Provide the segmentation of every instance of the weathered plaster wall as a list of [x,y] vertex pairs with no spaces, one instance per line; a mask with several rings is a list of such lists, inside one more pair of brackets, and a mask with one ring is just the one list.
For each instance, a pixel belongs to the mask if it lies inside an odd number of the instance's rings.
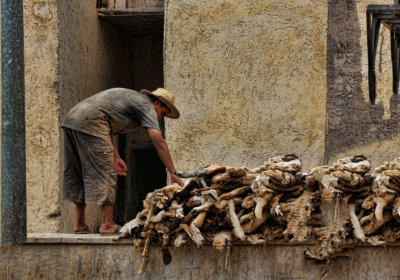
[[60,29],[60,90],[62,93],[62,110],[60,118],[62,120],[67,112],[78,102],[100,91],[113,86],[130,87],[132,78],[129,70],[130,68],[126,60],[129,54],[130,45],[127,45],[127,35],[104,20],[97,18],[96,4],[92,1],[87,0],[83,1],[60,1],[59,5]]
[[61,168],[59,156],[60,141],[59,132],[59,121],[60,105],[58,79],[58,59],[59,35],[57,11],[57,1],[53,0],[33,1],[29,0],[24,2],[25,69],[26,134],[27,182],[27,219],[29,232],[56,232],[59,228],[60,203],[59,188],[59,176]]
[[[59,120],[60,124],[68,111],[76,104],[82,100],[96,93],[111,87],[130,87],[132,82],[129,59],[130,48],[127,34],[119,30],[109,23],[97,17],[96,2],[88,0],[75,0],[71,1],[59,1],[60,39],[59,61],[60,65],[60,90],[61,106]],[[74,224],[75,214],[74,205],[70,203],[62,203],[61,230],[65,232],[71,232]],[[86,218],[89,225],[95,227],[99,224],[100,207],[96,205],[88,205]],[[62,186],[60,183],[60,191]]]
[[258,166],[271,156],[288,153],[296,153],[303,159],[306,167],[323,164],[326,90],[326,45],[327,1],[290,0],[290,1],[265,0],[247,1],[232,0],[228,1],[218,0],[203,2],[188,0],[167,0],[165,59],[165,85],[176,94],[178,107],[182,114],[181,119],[167,121],[167,138],[177,165],[178,169],[193,169],[211,163],[227,164],[235,166],[244,164],[250,167]]
[[283,279],[294,280],[305,279],[398,279],[400,275],[399,270],[400,250],[396,247],[357,247],[353,249],[343,257],[333,260],[331,264],[317,264],[312,260],[304,259],[304,251],[308,246],[285,246],[281,245],[253,246],[235,246],[231,254],[230,271],[225,271],[225,253],[221,253],[210,247],[203,247],[199,249],[191,246],[186,246],[182,248],[171,248],[172,262],[166,266],[162,263],[161,248],[151,248],[146,273],[138,275],[141,259],[139,249],[127,244],[115,245],[55,244],[41,245],[27,245],[16,247],[0,247],[0,279],[132,279],[249,279],[260,280]]

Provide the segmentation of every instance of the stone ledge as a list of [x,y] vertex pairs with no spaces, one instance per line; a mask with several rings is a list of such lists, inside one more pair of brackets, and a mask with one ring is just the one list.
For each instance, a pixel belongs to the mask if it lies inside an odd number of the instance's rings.
[[[132,239],[128,238],[121,239],[116,241],[112,240],[118,235],[112,235],[106,236],[99,234],[82,234],[60,233],[30,233],[27,237],[25,244],[109,244],[122,245],[120,244],[129,245],[133,245]],[[286,241],[282,240],[276,240],[274,241],[268,241],[265,246],[303,246],[301,245],[313,246],[317,244],[313,241],[309,241],[301,243],[290,243]],[[348,244],[352,247],[400,247],[400,242],[389,242],[383,245],[373,245],[368,243],[356,242],[349,240]],[[233,244],[235,246],[263,246],[265,244],[254,245],[238,241]],[[207,243],[203,246],[211,246],[211,243]]]

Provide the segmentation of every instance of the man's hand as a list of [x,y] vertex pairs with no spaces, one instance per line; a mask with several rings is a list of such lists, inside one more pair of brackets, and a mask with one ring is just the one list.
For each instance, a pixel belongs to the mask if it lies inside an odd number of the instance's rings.
[[113,148],[114,158],[115,165],[116,169],[118,175],[123,176],[127,176],[127,168],[126,164],[121,158],[119,155],[116,147],[115,144],[114,136],[111,136],[111,140]]
[[184,186],[184,183],[183,182],[179,177],[172,173],[170,173],[170,183],[172,184],[176,183],[182,187]]
[[123,176],[127,176],[127,167],[125,162],[120,158],[116,159],[115,160],[115,164],[116,170],[118,175]]

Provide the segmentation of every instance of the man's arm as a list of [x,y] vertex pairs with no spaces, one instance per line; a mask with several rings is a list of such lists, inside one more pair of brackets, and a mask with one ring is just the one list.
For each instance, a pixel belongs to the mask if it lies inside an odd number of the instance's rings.
[[111,135],[111,139],[113,147],[114,155],[114,159],[116,170],[118,175],[123,176],[127,176],[127,168],[126,164],[121,158],[115,145],[114,136]]
[[170,180],[171,184],[176,183],[182,186],[184,185],[183,181],[173,173],[177,171],[176,170],[173,163],[172,158],[170,154],[169,149],[160,131],[157,130],[153,128],[147,128],[148,133],[157,152],[162,161],[169,172],[170,174]]

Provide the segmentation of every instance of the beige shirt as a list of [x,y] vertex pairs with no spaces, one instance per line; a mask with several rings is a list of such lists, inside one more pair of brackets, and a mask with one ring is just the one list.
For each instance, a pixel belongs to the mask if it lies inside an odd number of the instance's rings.
[[106,139],[113,135],[129,133],[141,126],[153,128],[160,131],[159,123],[151,99],[146,95],[133,90],[121,88],[113,88],[101,92],[86,99],[74,106],[67,115],[62,125],[64,127],[79,131],[87,134]]

